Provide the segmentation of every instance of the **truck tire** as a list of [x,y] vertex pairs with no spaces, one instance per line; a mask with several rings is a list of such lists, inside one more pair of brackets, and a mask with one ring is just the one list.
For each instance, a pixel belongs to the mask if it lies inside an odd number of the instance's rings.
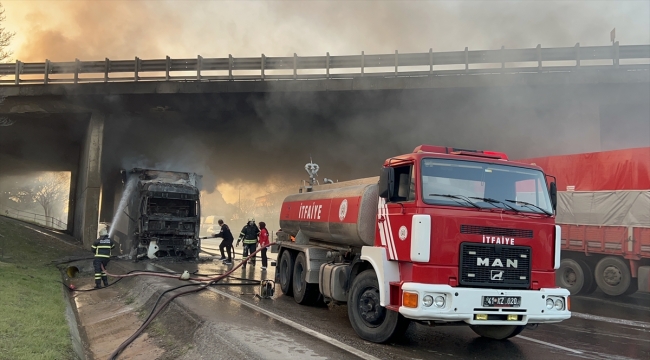
[[585,274],[585,279],[589,279],[591,281],[586,283],[579,295],[589,295],[593,293],[597,288],[598,290],[598,285],[595,279],[594,273],[593,266],[586,261],[578,260],[578,261],[582,268]]
[[570,295],[586,294],[595,290],[595,283],[593,274],[590,268],[584,261],[566,258],[561,261],[560,267],[556,273],[556,284],[570,291]]
[[294,258],[289,250],[284,250],[281,256],[278,268],[279,272],[280,287],[283,293],[288,296],[292,296],[293,294],[292,284],[293,274]]
[[638,283],[633,280],[629,267],[623,259],[617,257],[609,256],[601,259],[596,266],[595,271],[595,278],[599,288],[607,295],[614,296],[628,295],[637,291]]
[[478,335],[482,337],[497,340],[504,340],[518,335],[524,330],[525,326],[521,325],[470,325],[470,328]]
[[293,269],[293,295],[294,299],[298,304],[305,305],[312,305],[316,303],[320,294],[318,284],[311,284],[306,282],[307,272],[307,261],[304,253],[300,252],[296,257]]
[[377,343],[384,343],[402,336],[406,331],[410,323],[410,321],[397,312],[387,309],[380,305],[380,297],[377,277],[373,269],[369,269],[362,272],[354,278],[348,297],[348,314],[351,325],[359,337],[365,340]]

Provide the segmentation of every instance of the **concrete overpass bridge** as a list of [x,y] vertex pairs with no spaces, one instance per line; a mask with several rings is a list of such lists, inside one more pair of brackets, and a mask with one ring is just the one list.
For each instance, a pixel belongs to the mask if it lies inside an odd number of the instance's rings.
[[[0,175],[22,171],[65,170],[73,172],[68,230],[87,245],[95,237],[102,196],[102,220],[111,220],[114,189],[106,175],[121,163],[118,158],[124,148],[139,149],[145,132],[173,138],[187,131],[218,131],[233,134],[250,133],[250,126],[261,126],[284,143],[266,148],[270,155],[280,155],[283,147],[295,152],[310,146],[331,146],[333,141],[356,141],[358,146],[341,146],[337,156],[353,149],[376,153],[365,160],[381,159],[408,148],[399,144],[418,142],[445,142],[495,148],[523,157],[563,152],[595,151],[606,148],[650,145],[650,45],[614,45],[610,46],[553,48],[507,49],[472,51],[376,54],[275,57],[234,58],[154,59],[54,62],[0,64],[0,90],[5,98],[0,107],[0,116],[14,125],[0,127]],[[301,131],[324,132],[346,126],[343,137],[317,137],[307,140],[290,134]],[[391,143],[380,150],[359,145],[374,140]],[[356,120],[363,118],[367,127],[382,130],[368,135]],[[341,165],[354,175],[356,167],[341,160]],[[222,139],[224,145],[237,144],[242,138]],[[393,134],[401,140],[376,140]],[[232,155],[235,161],[247,160],[242,156]],[[115,134],[124,138],[117,142]]]

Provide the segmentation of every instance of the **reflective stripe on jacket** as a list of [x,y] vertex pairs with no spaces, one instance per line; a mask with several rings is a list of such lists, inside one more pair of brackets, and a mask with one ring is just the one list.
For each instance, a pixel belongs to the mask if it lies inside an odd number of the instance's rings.
[[246,244],[252,244],[257,243],[257,238],[259,234],[260,231],[257,225],[246,225],[242,230],[240,235],[243,239],[243,243]]
[[97,239],[91,247],[95,253],[95,257],[110,258],[111,254],[111,250],[115,247],[114,241],[106,236],[102,236]]

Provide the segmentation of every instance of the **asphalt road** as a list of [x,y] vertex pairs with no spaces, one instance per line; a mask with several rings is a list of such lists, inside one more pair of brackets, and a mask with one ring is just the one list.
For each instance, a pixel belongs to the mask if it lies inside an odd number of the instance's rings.
[[[650,359],[650,294],[639,293],[623,299],[611,299],[600,293],[587,297],[572,297],[572,319],[558,324],[542,325],[534,330],[526,330],[520,335],[508,341],[492,341],[480,338],[466,326],[431,327],[413,323],[402,340],[388,344],[375,344],[359,339],[349,324],[346,306],[301,306],[294,302],[293,298],[282,294],[277,286],[273,299],[261,299],[255,296],[259,288],[250,286],[217,287],[196,296],[189,296],[176,300],[202,311],[202,316],[220,326],[228,336],[228,345],[240,341],[245,345],[247,334],[259,339],[261,345],[235,347],[238,352],[228,355],[238,357],[248,353],[251,357],[288,359],[295,358],[351,359],[375,357],[381,359],[433,359],[454,357],[472,359],[573,359],[577,358],[596,359]],[[158,261],[147,264],[143,262],[131,265],[154,270],[197,271],[201,274],[216,274],[225,272],[228,268],[219,261],[205,260],[197,263]],[[274,267],[262,272],[259,258],[257,265],[237,270],[233,276],[245,279],[274,279]],[[205,251],[218,252],[211,248],[215,244],[205,243]],[[177,280],[155,280],[169,282],[170,286],[177,284]],[[348,349],[356,349],[357,353],[351,353]],[[242,259],[237,256],[235,265]],[[195,355],[202,354],[199,348]]]

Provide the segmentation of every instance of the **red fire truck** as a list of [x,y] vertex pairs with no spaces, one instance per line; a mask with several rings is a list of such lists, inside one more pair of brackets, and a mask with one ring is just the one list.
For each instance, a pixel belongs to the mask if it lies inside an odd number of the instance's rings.
[[535,164],[557,176],[558,194],[557,223],[562,227],[562,262],[557,274],[557,284],[570,290],[571,294],[587,295],[599,288],[605,293],[612,296],[627,295],[639,290],[650,292],[650,147],[529,159],[519,161]]
[[288,196],[282,204],[277,244],[271,251],[279,253],[276,277],[284,294],[292,295],[299,304],[311,304],[322,299],[327,302],[346,303],[351,326],[362,339],[383,343],[402,334],[412,321],[430,325],[467,324],[480,336],[496,339],[505,339],[518,335],[526,325],[559,322],[569,318],[569,291],[555,286],[555,271],[560,265],[560,228],[554,224],[555,183],[551,181],[547,189],[547,177],[538,166],[508,161],[506,155],[498,152],[466,150],[421,144],[411,153],[385,160],[379,177],[322,185],[304,186],[299,193]]

